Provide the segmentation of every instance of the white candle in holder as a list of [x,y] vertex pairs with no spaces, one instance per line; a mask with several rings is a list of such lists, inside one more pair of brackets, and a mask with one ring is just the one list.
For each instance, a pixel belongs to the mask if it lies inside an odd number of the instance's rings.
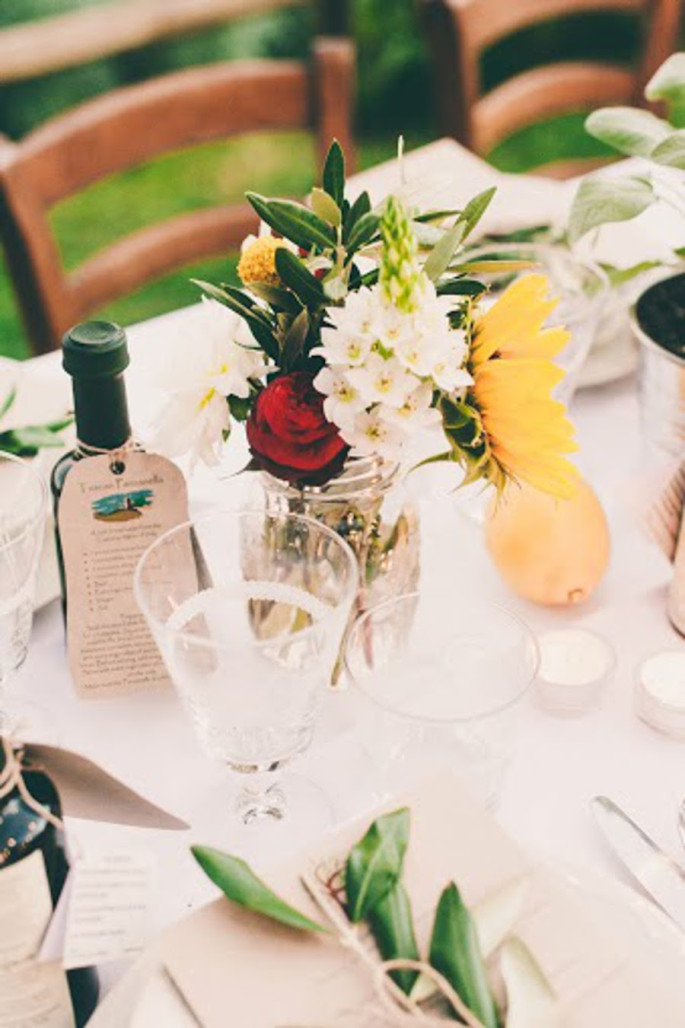
[[666,650],[648,657],[639,667],[637,679],[637,707],[639,715],[649,724],[658,730],[677,738],[685,739],[685,649],[679,650]]
[[536,689],[537,703],[546,710],[561,716],[576,716],[599,706],[603,688],[612,676],[615,665],[615,655],[613,649],[606,639],[592,631],[583,628],[550,629],[537,637],[540,651],[540,667]]

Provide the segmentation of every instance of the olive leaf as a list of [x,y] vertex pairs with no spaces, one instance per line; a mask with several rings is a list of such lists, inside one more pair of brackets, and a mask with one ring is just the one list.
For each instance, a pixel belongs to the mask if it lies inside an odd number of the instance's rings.
[[453,227],[447,230],[436,244],[425,263],[424,271],[432,281],[437,281],[450,265],[458,248],[473,230],[483,215],[495,195],[496,187],[492,187],[475,196],[462,210]]
[[13,405],[16,399],[17,393],[17,386],[12,386],[2,402],[0,402],[0,420],[6,415]]
[[618,287],[649,271],[661,266],[663,262],[655,260],[645,260],[624,268],[620,268],[606,263],[601,264],[602,269],[608,276],[610,283],[613,287]]
[[199,286],[206,294],[229,308],[245,320],[253,336],[259,345],[272,360],[277,361],[279,356],[279,347],[278,342],[273,333],[271,324],[267,315],[244,293],[234,287],[224,284],[220,288],[202,280],[192,279],[193,283]]
[[458,220],[455,225],[446,231],[434,247],[426,260],[424,267],[425,274],[433,281],[437,281],[446,270],[451,262],[458,247],[464,239],[467,229],[466,223]]
[[484,283],[475,280],[464,278],[455,278],[438,283],[436,289],[438,295],[454,295],[477,296],[486,291],[486,287]]
[[467,203],[459,217],[459,221],[466,226],[464,238],[468,237],[477,225],[490,204],[496,193],[497,187],[490,187],[474,197]]
[[[251,292],[263,299],[275,310],[280,309],[296,315],[300,311],[301,305],[297,298],[287,289],[264,282],[250,282],[250,288]],[[285,249],[284,247],[280,247],[276,250],[276,254]]]
[[409,836],[410,814],[408,808],[403,808],[377,818],[360,841],[353,847],[347,859],[345,869],[345,883],[348,915],[353,923],[358,923],[377,905],[400,879]]
[[357,251],[372,241],[378,235],[380,224],[380,217],[375,212],[369,211],[361,216],[356,222],[350,231],[347,242],[348,259]]
[[[383,960],[400,959],[419,960],[420,956],[414,930],[410,898],[402,882],[398,881],[373,908],[367,915],[367,921]],[[408,969],[398,969],[391,972],[391,976],[402,991],[409,995],[418,977],[418,972]]]
[[322,179],[324,190],[333,200],[338,208],[342,207],[344,198],[345,178],[345,160],[343,151],[338,140],[334,139],[329,149],[325,160]]
[[327,929],[296,910],[274,893],[252,870],[246,862],[241,859],[210,847],[192,846],[191,852],[205,873],[222,891],[228,899],[240,906],[288,926],[303,931],[328,934]]
[[283,340],[281,355],[281,368],[286,372],[293,368],[303,351],[309,328],[309,315],[307,309],[302,309],[290,325]]
[[239,422],[245,422],[248,417],[253,399],[253,395],[243,398],[232,394],[227,397],[228,406],[232,418]]
[[0,433],[0,451],[23,457],[34,457],[40,449],[61,447],[64,443],[57,430],[53,430],[50,425],[31,425],[9,429]]
[[462,212],[458,209],[437,209],[414,215],[413,220],[419,224],[435,222],[440,222],[449,217],[457,216]]
[[291,201],[276,199],[271,200],[249,191],[246,197],[259,216],[271,227],[282,235],[296,244],[308,250],[314,245],[322,249],[329,249],[335,247],[337,240],[334,228],[304,205]]
[[495,254],[485,259],[466,260],[464,263],[452,266],[451,270],[463,273],[489,274],[498,272],[503,275],[522,270],[533,268],[536,264],[535,260],[501,258]]
[[297,256],[284,247],[279,247],[275,252],[276,270],[282,282],[290,288],[304,305],[310,308],[315,308],[322,305],[325,301],[324,289],[319,279],[311,273]]
[[429,959],[432,966],[447,979],[466,1005],[487,1028],[498,1028],[497,1010],[490,989],[484,964],[479,945],[475,924],[454,883],[450,883],[442,893],[436,911],[430,946]]
[[311,194],[311,205],[312,209],[317,216],[326,222],[337,228],[341,225],[342,216],[341,211],[337,204],[328,193],[317,187],[313,187]]
[[362,216],[370,212],[372,208],[370,197],[366,190],[360,194],[349,208],[344,221],[344,227],[343,240],[346,241],[352,228]]

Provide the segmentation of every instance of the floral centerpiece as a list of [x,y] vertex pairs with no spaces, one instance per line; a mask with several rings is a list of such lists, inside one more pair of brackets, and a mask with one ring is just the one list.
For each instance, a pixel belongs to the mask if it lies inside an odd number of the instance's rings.
[[[468,259],[465,244],[494,195],[494,189],[481,193],[459,210],[419,212],[395,194],[373,208],[367,191],[352,199],[346,195],[344,156],[334,141],[325,162],[322,188],[313,189],[310,205],[246,194],[263,224],[263,233],[245,241],[237,270],[242,285],[199,283],[204,293],[206,365],[190,352],[160,426],[161,446],[174,457],[187,452],[209,464],[218,463],[221,451],[236,422],[244,422],[251,456],[250,467],[264,472],[269,502],[320,517],[347,537],[359,555],[365,588],[399,591],[416,587],[418,553],[415,513],[399,500],[387,517],[384,510],[400,469],[412,465],[416,434],[432,433],[432,461],[452,461],[463,467],[465,483],[480,480],[501,492],[508,481],[524,480],[563,499],[573,494],[577,471],[564,455],[575,449],[572,427],[551,392],[564,374],[552,360],[569,339],[564,329],[544,326],[555,305],[544,277],[533,273],[519,277],[488,310],[485,286],[476,277],[491,267]],[[501,261],[501,272],[520,272],[521,261]]]

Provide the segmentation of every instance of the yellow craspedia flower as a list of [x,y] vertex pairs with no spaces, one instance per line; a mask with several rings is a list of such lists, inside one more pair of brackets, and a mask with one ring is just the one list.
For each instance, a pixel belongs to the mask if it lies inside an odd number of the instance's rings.
[[276,269],[275,260],[276,249],[285,245],[284,241],[270,236],[263,236],[254,239],[243,248],[238,266],[238,274],[244,285],[260,282],[278,286],[280,280]]
[[531,274],[518,279],[475,324],[470,369],[474,379],[471,394],[481,416],[490,460],[495,463],[495,477],[523,480],[543,491],[560,498],[571,498],[575,493],[580,475],[574,465],[563,455],[577,450],[573,426],[567,417],[564,405],[552,398],[551,392],[565,374],[552,360],[569,341],[569,333],[562,327],[544,327],[558,300],[549,297],[549,283],[543,275]]

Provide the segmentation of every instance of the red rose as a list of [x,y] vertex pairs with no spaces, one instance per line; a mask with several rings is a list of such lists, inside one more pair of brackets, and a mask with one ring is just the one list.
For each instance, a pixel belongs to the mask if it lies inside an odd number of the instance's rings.
[[314,374],[300,370],[274,379],[257,396],[246,425],[247,436],[252,455],[261,466],[275,476],[296,484],[320,484],[332,477],[342,468],[348,449],[336,426],[326,419],[323,408],[324,396],[313,387]]

